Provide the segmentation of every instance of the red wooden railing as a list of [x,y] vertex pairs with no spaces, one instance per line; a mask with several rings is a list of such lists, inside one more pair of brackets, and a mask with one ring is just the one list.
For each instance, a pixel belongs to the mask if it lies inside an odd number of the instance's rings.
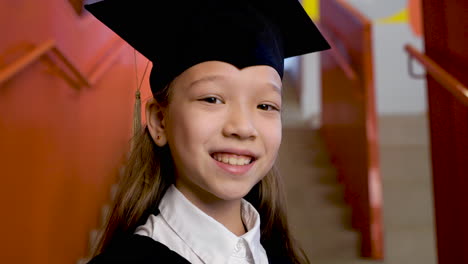
[[361,256],[376,259],[383,259],[382,189],[378,153],[378,138],[372,58],[371,27],[370,21],[344,1],[336,0],[321,0],[320,4],[321,14],[320,28],[331,45],[333,49],[321,53],[322,95],[322,124],[321,131],[338,172],[338,179],[344,185],[345,199],[352,208],[352,226],[361,233]]
[[449,73],[427,56],[420,52],[415,48],[411,45],[407,44],[409,45],[405,45],[405,49],[413,59],[414,58],[419,61],[426,69],[429,74],[441,85],[448,91],[461,103],[468,107],[468,88],[455,78]]
[[[107,54],[100,59],[98,67],[90,73],[90,77],[86,77],[67,57],[56,45],[55,40],[49,40],[37,46],[9,65],[0,71],[0,84],[7,81],[15,76],[28,66],[38,60],[42,59],[52,70],[56,74],[63,79],[72,87],[78,89],[83,86],[86,87],[90,87],[95,84],[106,71],[114,64],[116,59],[120,56],[121,52],[126,45],[118,38],[113,39]],[[54,55],[58,58],[58,62],[47,56],[50,51]],[[58,64],[59,61],[63,64],[65,69]]]

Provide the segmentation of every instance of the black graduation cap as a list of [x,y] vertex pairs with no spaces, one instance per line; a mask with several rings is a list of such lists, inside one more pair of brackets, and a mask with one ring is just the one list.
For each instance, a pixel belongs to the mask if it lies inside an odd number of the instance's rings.
[[105,0],[85,5],[86,9],[153,63],[150,79],[150,84],[153,94],[165,86],[185,70],[201,62],[215,60],[227,62],[239,68],[257,65],[269,65],[276,69],[282,78],[284,67],[284,59],[286,58],[331,48],[297,0]]

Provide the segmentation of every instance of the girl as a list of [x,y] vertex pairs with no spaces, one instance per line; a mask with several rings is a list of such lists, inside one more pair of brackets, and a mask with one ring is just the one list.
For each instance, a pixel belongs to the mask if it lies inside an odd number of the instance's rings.
[[330,48],[297,0],[231,0],[165,1],[143,0],[105,0],[84,6],[96,17],[154,63],[149,82],[154,98],[146,103],[147,124],[134,140],[134,147],[110,217],[96,253],[91,263],[308,263],[308,259],[291,237],[288,227],[281,182],[274,166],[281,140],[281,105],[283,62],[285,58]]

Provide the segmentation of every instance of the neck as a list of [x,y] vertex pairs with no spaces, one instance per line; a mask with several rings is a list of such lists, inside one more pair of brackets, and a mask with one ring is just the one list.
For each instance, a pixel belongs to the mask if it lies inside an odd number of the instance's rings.
[[241,199],[233,200],[223,200],[208,192],[204,192],[203,194],[195,193],[187,188],[180,186],[176,185],[177,189],[191,202],[197,207],[205,213],[223,225],[234,234],[238,236],[245,234],[246,231],[241,217]]

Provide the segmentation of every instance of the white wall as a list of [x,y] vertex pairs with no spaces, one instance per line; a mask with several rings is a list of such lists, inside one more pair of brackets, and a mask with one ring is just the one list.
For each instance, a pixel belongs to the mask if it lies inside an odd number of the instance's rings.
[[[423,39],[414,35],[407,23],[398,23],[386,24],[377,22],[377,18],[385,15],[389,15],[398,10],[399,6],[404,5],[404,1],[356,0],[347,0],[374,21],[372,32],[375,86],[376,90],[376,102],[377,110],[379,115],[408,114],[420,114],[427,111],[426,94],[426,79],[414,79],[409,76],[408,71],[408,57],[404,49],[404,44],[411,44],[423,52]],[[301,107],[304,118],[309,119],[319,115],[321,106],[320,101],[320,67],[319,54],[309,54],[302,57],[301,81],[303,94],[301,100]],[[423,75],[424,71],[417,62],[413,62],[413,68],[416,73]],[[391,6],[387,10],[380,8],[384,2]],[[386,11],[388,14],[381,13]]]
[[[415,79],[409,76],[408,56],[404,48],[404,44],[410,44],[422,51],[424,46],[422,39],[414,36],[406,24],[377,24],[373,26],[374,62],[374,71],[377,100],[377,108],[379,114],[419,114],[427,111],[426,90],[426,79]],[[414,72],[418,74],[423,74],[425,70],[415,61],[412,63]]]
[[302,94],[300,104],[303,118],[309,120],[318,118],[320,112],[321,106],[321,95],[320,91],[321,87],[320,62],[320,57],[319,53],[311,53],[313,54],[308,54],[301,57],[301,75],[300,73],[302,88],[301,87]]

